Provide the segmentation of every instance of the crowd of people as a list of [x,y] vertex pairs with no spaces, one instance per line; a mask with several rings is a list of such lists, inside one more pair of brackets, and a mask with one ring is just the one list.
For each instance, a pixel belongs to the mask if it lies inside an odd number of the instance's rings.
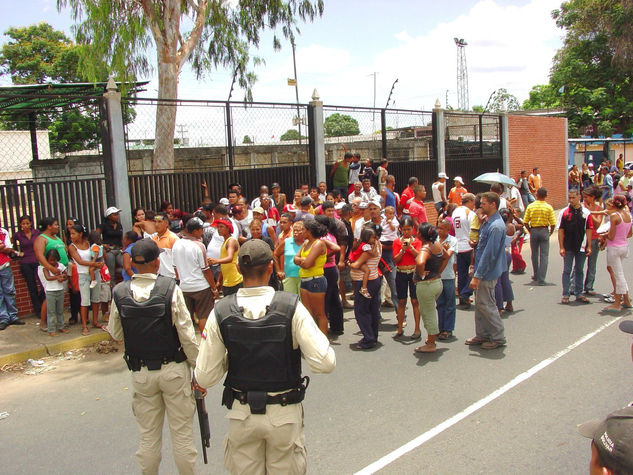
[[[561,304],[569,304],[571,295],[584,304],[593,293],[599,252],[605,248],[613,290],[604,297],[615,312],[631,305],[622,265],[631,231],[631,215],[626,193],[604,194],[603,184],[579,182],[579,187],[569,189],[569,205],[556,219],[537,167],[517,177],[516,186],[491,185],[489,193],[471,194],[460,176],[454,177],[451,188],[447,174],[440,172],[430,188],[438,219],[430,224],[425,204],[426,188],[413,176],[398,194],[394,175],[389,175],[387,159],[374,171],[369,160],[361,164],[360,155],[348,153],[331,168],[332,190],[324,182],[312,187],[305,183],[286,195],[277,183],[261,186],[257,196],[246,199],[239,184],[228,185],[225,196],[212,204],[206,186],[202,205],[192,213],[184,213],[165,200],[158,211],[132,209],[133,229],[122,230],[117,207],[108,208],[98,229],[88,230],[72,216],[64,221],[63,232],[56,217],[42,217],[35,230],[30,215],[19,218],[20,230],[11,237],[4,229],[0,257],[0,280],[4,297],[0,311],[0,328],[18,322],[9,259],[18,257],[35,313],[41,315],[41,329],[52,336],[68,330],[62,316],[65,288],[70,289],[70,324],[81,322],[83,335],[89,332],[90,313],[93,328],[101,328],[108,317],[112,286],[118,281],[131,279],[136,272],[130,253],[139,239],[151,239],[161,248],[159,275],[176,279],[183,293],[187,308],[201,332],[217,298],[238,292],[243,279],[236,264],[240,247],[249,240],[262,239],[273,251],[274,267],[269,286],[297,294],[323,333],[333,338],[344,332],[343,311],[351,308],[363,336],[355,348],[366,349],[376,346],[382,307],[395,307],[397,319],[396,339],[404,338],[409,302],[414,326],[410,339],[421,340],[423,325],[426,339],[416,352],[435,352],[438,340],[452,340],[457,306],[467,308],[475,304],[476,335],[465,342],[492,349],[505,344],[501,313],[514,311],[514,295],[509,273],[522,274],[527,270],[520,250],[529,235],[534,285],[546,285],[550,236],[557,230],[563,265]],[[626,173],[619,180],[617,189],[630,189]]]

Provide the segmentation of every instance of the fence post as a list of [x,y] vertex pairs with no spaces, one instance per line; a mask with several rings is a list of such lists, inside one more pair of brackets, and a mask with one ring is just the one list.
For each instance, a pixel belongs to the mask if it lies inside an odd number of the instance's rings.
[[324,140],[323,102],[320,99],[316,89],[314,89],[311,101],[308,106],[309,159],[310,161],[310,176],[315,178],[313,182],[314,186],[321,181],[326,182],[325,151]]
[[387,155],[387,141],[386,118],[386,109],[381,109],[381,131],[382,153],[382,158],[388,158]]
[[107,202],[108,206],[114,205],[122,210],[120,218],[123,229],[129,229],[132,227],[131,204],[128,176],[122,111],[121,102],[121,94],[117,90],[114,80],[110,78],[106,87],[107,92],[103,95],[106,105],[108,129],[109,133],[107,139],[109,141],[112,170],[111,178],[105,173],[106,184],[110,178],[114,192],[114,202]]
[[439,100],[436,100],[432,113],[432,125],[433,147],[434,155],[437,161],[437,173],[446,172],[445,141],[445,128],[444,111],[441,107]]
[[233,179],[234,159],[233,137],[231,109],[230,102],[226,102],[226,114],[227,148],[227,153],[229,172],[232,180]]
[[509,139],[508,120],[508,116],[506,112],[501,112],[499,116],[500,118],[500,140],[501,140],[503,173],[509,176],[510,171],[509,156]]
[[110,136],[110,132],[108,116],[108,105],[105,96],[99,97],[100,129],[102,145],[103,165],[106,199],[106,203],[115,203],[115,194],[113,180],[113,169]]

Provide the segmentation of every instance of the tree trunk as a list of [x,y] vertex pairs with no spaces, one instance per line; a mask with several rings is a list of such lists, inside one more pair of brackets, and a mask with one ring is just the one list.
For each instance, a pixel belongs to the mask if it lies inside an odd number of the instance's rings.
[[[174,154],[174,137],[177,111],[177,107],[175,103],[163,102],[159,102],[156,112],[155,141],[155,145],[153,159],[153,170],[173,170],[175,165]],[[159,95],[159,99],[177,99],[178,79],[178,66],[172,62],[158,62]]]

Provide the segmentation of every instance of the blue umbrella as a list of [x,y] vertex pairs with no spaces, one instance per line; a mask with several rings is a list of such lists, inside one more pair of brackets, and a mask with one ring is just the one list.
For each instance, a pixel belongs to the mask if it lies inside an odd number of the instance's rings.
[[509,186],[517,186],[516,182],[511,178],[504,174],[497,172],[489,172],[481,175],[474,179],[475,182],[491,184],[498,183]]

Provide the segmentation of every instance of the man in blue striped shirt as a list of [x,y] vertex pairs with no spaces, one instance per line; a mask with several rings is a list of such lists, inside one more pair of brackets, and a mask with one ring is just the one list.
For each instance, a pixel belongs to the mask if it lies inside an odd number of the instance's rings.
[[488,191],[481,196],[481,209],[486,219],[480,229],[479,239],[475,252],[474,274],[469,286],[475,291],[475,328],[476,336],[465,341],[466,345],[481,345],[481,349],[494,349],[505,345],[504,326],[496,305],[494,291],[497,280],[507,268],[507,261],[505,255],[505,245],[506,227],[498,211],[500,201],[498,194]]

